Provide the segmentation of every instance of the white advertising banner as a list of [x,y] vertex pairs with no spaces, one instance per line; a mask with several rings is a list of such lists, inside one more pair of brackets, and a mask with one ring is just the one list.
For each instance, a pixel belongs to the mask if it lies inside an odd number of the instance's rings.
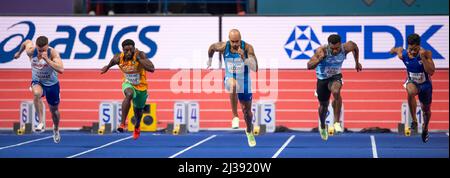
[[180,68],[199,68],[206,67],[208,45],[219,40],[219,17],[88,17],[8,17],[2,16],[0,20],[0,68],[30,68],[30,63],[25,52],[18,60],[13,60],[14,53],[18,51],[21,43],[26,39],[36,40],[41,35],[49,37],[49,44],[59,51],[66,69],[99,69],[108,63],[115,53],[122,51],[121,42],[128,38],[134,40],[137,49],[144,51],[157,68],[175,69]]
[[[122,50],[121,44],[123,40],[129,38],[134,40],[137,48],[145,52],[158,69],[195,69],[206,68],[207,54],[208,47],[213,43],[219,41],[219,17],[58,17],[52,17],[0,16],[0,68],[30,68],[28,57],[24,53],[19,59],[13,60],[14,53],[18,51],[21,43],[26,39],[31,39],[35,41],[38,36],[44,35],[49,38],[49,42],[60,54],[66,69],[99,69],[108,63],[114,54]],[[404,64],[393,55],[389,54],[389,50],[395,46],[406,47],[406,39],[409,34],[416,33],[422,36],[422,47],[432,51],[436,67],[448,69],[449,65],[449,16],[343,16],[299,17],[263,16],[259,17],[241,16],[222,17],[222,40],[227,42],[229,30],[236,28],[241,31],[243,40],[253,45],[260,68],[301,69],[306,69],[306,64],[316,48],[327,43],[327,37],[331,34],[340,34],[343,41],[353,40],[358,46],[360,61],[364,68],[404,68]],[[349,53],[342,67],[351,69],[355,67],[353,55]],[[213,68],[218,67],[217,52],[214,57]]]
[[[449,16],[369,16],[335,17],[331,16],[313,17],[267,17],[223,17],[222,22],[222,37],[223,41],[227,41],[229,31],[235,28],[240,30],[243,40],[253,45],[258,61],[260,68],[274,68],[271,66],[278,66],[278,68],[295,69],[306,69],[307,62],[318,46],[327,44],[327,39],[330,34],[339,34],[343,41],[353,41],[359,46],[359,58],[363,68],[404,68],[404,64],[397,58],[393,55],[389,54],[390,49],[395,46],[400,46],[406,48],[407,41],[407,36],[412,33],[418,33],[421,37],[422,47],[432,51],[434,62],[437,68],[449,68]],[[342,67],[351,69],[355,67],[353,55],[349,53]]]

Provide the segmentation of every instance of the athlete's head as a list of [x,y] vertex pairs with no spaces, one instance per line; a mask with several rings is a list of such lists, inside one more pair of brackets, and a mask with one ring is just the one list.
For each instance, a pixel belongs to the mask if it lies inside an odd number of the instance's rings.
[[122,42],[122,45],[124,56],[125,59],[128,60],[132,59],[133,55],[135,52],[135,45],[134,41],[130,39],[127,39]]
[[44,36],[39,36],[36,40],[36,47],[39,55],[40,54],[44,52],[48,52],[47,51],[49,47],[48,42],[48,38]]
[[341,38],[340,36],[336,34],[333,34],[328,37],[328,46],[331,50],[332,55],[337,55],[341,50]]
[[240,30],[235,29],[231,29],[233,30],[230,30],[229,34],[229,38],[230,44],[233,49],[238,50],[241,45],[241,35],[239,31]]
[[407,51],[413,56],[417,56],[420,50],[420,44],[421,40],[419,35],[414,33],[410,35],[409,35],[407,39],[408,47],[407,46]]

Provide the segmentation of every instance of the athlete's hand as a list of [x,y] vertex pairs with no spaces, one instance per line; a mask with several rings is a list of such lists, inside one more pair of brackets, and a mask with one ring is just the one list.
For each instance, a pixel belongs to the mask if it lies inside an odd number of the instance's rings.
[[325,59],[325,54],[324,50],[320,50],[319,48],[318,55],[318,57],[317,55],[319,62]]
[[245,59],[245,54],[243,49],[242,51],[242,49],[239,45],[239,47],[238,51],[237,51],[241,58],[241,59]]
[[419,50],[419,53],[420,59],[425,59],[426,57],[426,50],[422,48]]
[[48,54],[47,52],[43,52],[42,51],[41,56],[47,63],[48,59],[49,61]]
[[357,71],[358,72],[362,70],[362,65],[359,63],[358,62],[355,66],[355,68]]
[[18,52],[16,52],[14,56],[14,59],[18,59],[19,58],[21,54]]
[[396,49],[395,51],[395,49],[397,48],[393,47],[389,52],[389,54],[395,54]]
[[109,68],[108,66],[104,66],[101,70],[101,74],[107,73],[106,72],[110,69]]

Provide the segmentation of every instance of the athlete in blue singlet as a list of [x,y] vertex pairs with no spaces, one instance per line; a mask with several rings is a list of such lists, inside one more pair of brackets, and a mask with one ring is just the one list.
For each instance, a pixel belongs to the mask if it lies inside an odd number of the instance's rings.
[[36,46],[33,45],[32,41],[26,40],[21,46],[19,51],[15,54],[14,58],[18,59],[23,51],[25,50],[30,59],[32,72],[31,88],[34,96],[34,105],[40,120],[36,130],[43,133],[45,129],[42,117],[43,117],[43,104],[41,97],[45,96],[51,113],[54,127],[53,128],[53,137],[55,144],[60,142],[59,126],[60,114],[58,108],[60,101],[60,87],[57,73],[63,73],[63,64],[59,54],[55,49],[49,47],[48,42],[48,38],[44,36],[39,36],[36,41]]
[[319,132],[323,140],[327,140],[328,134],[325,122],[328,109],[330,95],[333,94],[334,101],[333,99],[332,105],[334,112],[334,130],[337,132],[342,132],[343,130],[340,123],[340,118],[342,102],[342,98],[340,92],[342,85],[342,78],[341,69],[343,61],[346,59],[346,55],[350,52],[352,52],[355,60],[355,68],[358,72],[362,70],[362,66],[359,62],[359,50],[355,42],[349,41],[343,44],[341,42],[341,37],[336,34],[328,36],[328,45],[322,46],[316,49],[315,53],[311,58],[307,64],[307,69],[316,69],[317,81],[317,86],[316,90],[320,104],[319,109],[319,115],[320,121]]
[[431,77],[435,71],[435,67],[434,63],[432,59],[432,52],[428,50],[421,48],[420,43],[420,36],[417,34],[412,34],[408,36],[407,42],[408,46],[406,51],[402,47],[392,48],[390,52],[397,55],[399,59],[403,62],[406,67],[407,73],[406,88],[408,95],[408,103],[410,112],[413,120],[411,124],[411,129],[417,129],[417,124],[416,109],[417,105],[415,97],[417,95],[419,96],[419,100],[421,103],[421,108],[423,112],[424,123],[422,129],[422,141],[427,142],[429,138],[428,131],[428,126],[431,116],[432,90],[432,86]]
[[208,68],[210,68],[212,59],[214,52],[222,52],[225,63],[225,76],[224,81],[226,90],[230,93],[230,101],[231,103],[233,116],[232,127],[237,129],[239,126],[239,120],[237,110],[237,99],[239,99],[244,117],[245,122],[247,126],[246,131],[249,147],[255,147],[256,143],[253,133],[253,129],[252,120],[253,114],[251,110],[252,100],[251,81],[250,70],[257,72],[258,68],[257,61],[252,45],[249,44],[241,40],[240,32],[236,29],[232,29],[229,34],[229,41],[225,42],[218,42],[211,45],[208,51],[209,60],[208,61]]

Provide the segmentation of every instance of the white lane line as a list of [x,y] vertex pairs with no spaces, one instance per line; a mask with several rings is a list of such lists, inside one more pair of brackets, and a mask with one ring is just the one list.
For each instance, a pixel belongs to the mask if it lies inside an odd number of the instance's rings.
[[52,136],[49,136],[41,138],[28,141],[16,144],[3,147],[0,147],[0,151],[1,150],[5,149],[19,146],[35,142],[47,139],[52,138]]
[[271,157],[273,158],[277,158],[279,155],[284,149],[293,139],[295,136],[296,135],[293,135],[289,137],[287,141],[283,144],[281,148],[279,148],[277,152]]
[[74,155],[66,157],[67,158],[73,158],[87,153],[103,148],[119,142],[132,138],[132,136],[129,136],[124,138],[111,142],[110,142],[104,145],[88,150]]
[[199,145],[217,136],[215,135],[213,135],[209,137],[205,139],[204,139],[201,141],[181,151],[176,153],[176,154],[173,155],[168,158],[174,158],[179,155]]
[[378,158],[378,155],[376,145],[375,138],[372,134],[370,137],[371,138],[372,152],[373,158]]

